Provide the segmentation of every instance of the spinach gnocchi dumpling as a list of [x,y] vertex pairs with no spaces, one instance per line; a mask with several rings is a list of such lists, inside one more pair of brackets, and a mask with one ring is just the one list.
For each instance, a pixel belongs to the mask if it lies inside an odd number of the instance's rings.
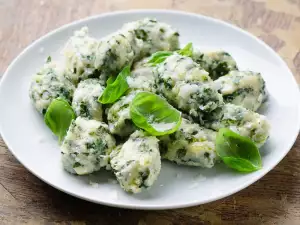
[[202,127],[185,119],[182,119],[182,123],[178,130],[174,133],[160,137],[160,149],[162,158],[169,160],[181,165],[198,166],[210,168],[213,167],[218,158],[215,150],[215,146],[216,132]]
[[179,45],[178,38],[178,32],[166,24],[148,18],[126,24],[118,31],[100,40],[96,53],[95,67],[104,74],[108,75],[115,74],[124,67],[136,61],[157,51],[169,50],[173,50],[177,49]]
[[218,107],[223,104],[222,96],[217,91],[213,85],[213,83],[207,72],[203,69],[189,57],[183,56],[176,53],[168,57],[167,57],[165,61],[157,66],[157,86],[158,90],[169,102],[185,112],[195,117],[201,117],[202,112],[210,112],[214,110]]
[[81,117],[77,117],[70,126],[66,136],[61,147],[62,159],[62,163],[66,171],[76,174],[80,175],[89,174],[99,170],[103,167],[109,168],[109,155],[111,151],[115,146],[115,141],[114,137],[110,134],[108,128],[106,124],[95,120],[90,120]]
[[63,98],[71,103],[75,87],[69,80],[65,78],[64,72],[53,62],[47,62],[43,67],[43,68],[32,77],[32,79],[29,91],[29,95],[35,107],[40,113],[45,114],[48,107],[53,99],[58,98]]
[[100,77],[95,67],[95,57],[98,44],[97,40],[89,36],[88,29],[87,27],[84,27],[79,30],[74,32],[74,36],[71,37],[67,43],[63,51],[65,58],[65,64],[66,68],[70,71],[68,74],[73,83],[76,84],[82,80],[93,77]]
[[165,23],[160,22],[155,19],[145,18],[146,19],[139,20],[134,22],[128,23],[124,25],[124,29],[134,33],[135,37],[142,42],[142,46],[141,46],[139,58],[149,55],[158,51],[171,51],[179,49],[179,35],[178,31],[173,28],[169,25]]
[[86,79],[88,80],[81,81],[78,86],[74,93],[73,101],[72,103],[72,107],[74,110],[76,115],[79,116],[89,118],[87,119],[92,119],[102,121],[102,105],[98,100],[99,97],[102,93],[104,89],[99,79]]
[[210,114],[206,116],[205,126],[212,129],[217,131],[222,128],[228,128],[237,133],[244,136],[251,138],[254,143],[259,147],[263,145],[266,141],[269,136],[269,132],[270,126],[265,116],[259,114],[249,110],[243,107],[227,103],[221,108]]
[[130,76],[127,77],[127,82],[130,89],[147,91],[155,93],[157,89],[155,81],[156,78],[155,73],[153,69],[147,62],[150,58],[147,58],[139,62],[134,65],[134,69],[131,72]]
[[95,67],[99,69],[104,76],[103,80],[105,81],[108,77],[108,76],[115,75],[120,71],[127,65],[130,65],[133,61],[135,57],[134,46],[139,44],[137,43],[135,38],[133,34],[127,31],[121,30],[113,34],[103,38],[99,41],[99,45],[96,51]]
[[201,52],[197,48],[194,52],[192,57],[194,61],[198,63],[202,68],[208,72],[210,77],[214,80],[215,80],[229,73],[230,71],[239,69],[237,67],[237,66],[236,62],[229,53],[222,51]]
[[130,111],[130,105],[134,98],[137,92],[133,91],[128,94],[127,95],[122,97],[117,101],[108,109],[107,114],[107,118],[110,132],[113,134],[116,134],[120,136],[128,136],[135,131],[136,127],[135,126],[131,120]]
[[134,193],[138,193],[142,191],[142,188],[148,188],[152,186],[156,180],[160,172],[161,168],[161,161],[158,142],[157,138],[153,136],[148,136],[148,134],[140,130],[133,133],[127,141],[122,145],[118,146],[114,149],[110,155],[111,159],[110,163],[113,170],[119,183],[124,190],[128,192]]
[[265,82],[262,77],[260,73],[256,73],[249,71],[231,71],[228,75],[220,77],[220,78],[214,81],[215,86],[223,96],[223,98],[226,103],[230,103],[242,106],[250,110],[255,111],[259,108],[266,97]]

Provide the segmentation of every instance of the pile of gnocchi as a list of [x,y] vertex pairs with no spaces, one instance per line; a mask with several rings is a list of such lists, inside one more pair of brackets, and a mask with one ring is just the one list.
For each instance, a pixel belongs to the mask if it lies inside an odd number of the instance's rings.
[[44,118],[45,123],[58,138],[61,151],[61,160],[64,169],[71,174],[86,175],[101,170],[107,170],[113,172],[119,184],[126,192],[138,193],[153,186],[160,173],[162,160],[168,160],[180,165],[211,169],[216,163],[224,163],[234,170],[241,172],[253,172],[263,167],[259,149],[268,140],[270,127],[266,117],[255,112],[268,99],[264,78],[257,72],[239,70],[236,62],[230,54],[222,50],[205,52],[193,47],[192,42],[180,49],[179,32],[171,26],[155,19],[147,18],[125,24],[118,31],[100,39],[90,37],[87,26],[76,31],[66,44],[62,53],[63,61],[55,61],[49,56],[45,64],[32,78],[29,94],[32,104]]

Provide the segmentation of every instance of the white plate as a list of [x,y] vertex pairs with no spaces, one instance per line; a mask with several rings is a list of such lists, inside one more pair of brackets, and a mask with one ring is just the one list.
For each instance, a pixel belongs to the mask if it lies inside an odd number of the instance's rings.
[[[238,28],[218,20],[198,15],[172,11],[151,10],[109,13],[85,19],[62,27],[50,33],[33,43],[20,54],[9,67],[3,77],[0,88],[0,130],[3,138],[14,156],[30,171],[44,181],[56,188],[74,196],[97,203],[120,207],[146,209],[160,209],[186,207],[210,202],[230,195],[246,187],[256,181],[278,164],[291,148],[298,134],[300,123],[300,102],[298,88],[291,72],[281,58],[268,46],[250,34]],[[266,82],[270,97],[263,113],[268,117],[272,127],[270,138],[262,149],[263,169],[249,174],[240,174],[228,169],[222,164],[218,165],[212,169],[204,169],[178,166],[164,161],[160,177],[150,190],[137,195],[131,195],[122,191],[118,184],[107,181],[114,178],[109,172],[103,171],[96,175],[84,177],[70,175],[62,169],[60,162],[60,151],[56,139],[45,125],[42,118],[33,107],[28,96],[28,90],[31,77],[42,64],[48,55],[57,57],[60,49],[75,30],[85,26],[90,27],[91,35],[99,38],[118,29],[126,22],[140,19],[146,17],[153,17],[170,24],[179,29],[181,43],[193,42],[197,46],[205,48],[222,48],[229,52],[236,59],[240,69],[248,69],[261,72]],[[98,187],[89,184],[90,180],[99,182]]]

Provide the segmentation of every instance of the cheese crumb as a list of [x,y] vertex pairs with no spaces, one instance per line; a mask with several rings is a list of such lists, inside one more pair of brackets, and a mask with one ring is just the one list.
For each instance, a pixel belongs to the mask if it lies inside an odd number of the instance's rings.
[[92,187],[97,188],[99,187],[99,184],[95,182],[91,181],[89,181],[89,183]]

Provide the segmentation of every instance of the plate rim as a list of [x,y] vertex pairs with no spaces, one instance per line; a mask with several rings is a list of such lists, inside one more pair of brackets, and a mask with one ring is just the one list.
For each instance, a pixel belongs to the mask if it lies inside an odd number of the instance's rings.
[[[169,14],[194,17],[217,23],[242,33],[257,42],[280,61],[285,70],[289,72],[285,75],[291,77],[293,84],[297,90],[297,98],[300,99],[300,92],[295,77],[286,63],[279,55],[279,54],[263,41],[249,32],[237,26],[223,20],[200,14],[177,10],[157,9],[134,9],[132,10],[123,10],[103,13],[83,18],[66,24],[54,29],[40,37],[30,44],[17,55],[9,65],[5,71],[0,81],[0,90],[7,78],[10,71],[25,53],[33,46],[43,41],[56,33],[80,23],[88,22],[88,21],[101,18],[123,14],[141,13],[143,14],[152,13]],[[283,147],[285,151],[283,155],[274,160],[274,164],[256,177],[238,186],[233,188],[230,191],[219,193],[213,197],[211,197],[204,201],[192,201],[184,203],[158,205],[138,204],[131,204],[119,202],[116,203],[98,200],[94,200],[93,198],[76,193],[62,188],[55,184],[53,184],[45,179],[36,172],[30,169],[30,167],[19,158],[15,152],[10,146],[8,139],[4,134],[0,124],[0,134],[8,149],[19,162],[31,173],[47,184],[56,189],[77,198],[95,203],[113,207],[133,209],[154,210],[172,209],[183,208],[200,205],[215,201],[232,195],[246,188],[260,179],[264,176],[280,163],[285,156],[289,153],[297,139],[300,129],[300,116],[298,116],[297,127],[298,132],[293,135],[292,142]],[[298,111],[300,111],[300,104],[298,104]]]

